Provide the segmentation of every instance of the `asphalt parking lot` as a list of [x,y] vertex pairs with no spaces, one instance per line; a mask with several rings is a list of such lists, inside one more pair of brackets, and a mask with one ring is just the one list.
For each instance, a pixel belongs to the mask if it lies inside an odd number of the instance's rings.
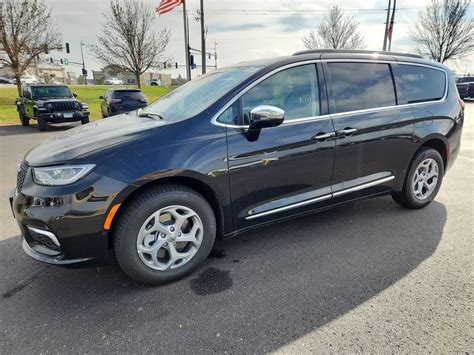
[[212,255],[199,271],[185,279],[162,287],[148,287],[133,283],[115,266],[91,269],[72,270],[50,267],[33,261],[22,252],[17,228],[7,201],[8,190],[15,185],[16,166],[26,152],[46,138],[64,132],[65,126],[40,134],[35,127],[0,126],[0,353],[95,353],[117,352],[124,353],[271,352],[292,353],[311,352],[472,352],[474,348],[472,296],[474,193],[474,102],[468,102],[461,152],[455,165],[448,173],[437,199],[425,209],[414,211],[402,209],[387,197],[358,202],[329,211],[253,231],[227,241],[218,242]]

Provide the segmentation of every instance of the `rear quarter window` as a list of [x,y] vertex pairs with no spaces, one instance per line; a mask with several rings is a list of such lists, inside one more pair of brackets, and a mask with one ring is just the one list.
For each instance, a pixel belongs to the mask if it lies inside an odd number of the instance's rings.
[[446,88],[446,74],[441,70],[421,66],[400,64],[399,66],[400,80],[401,86],[408,103],[412,103],[434,101],[443,98]]

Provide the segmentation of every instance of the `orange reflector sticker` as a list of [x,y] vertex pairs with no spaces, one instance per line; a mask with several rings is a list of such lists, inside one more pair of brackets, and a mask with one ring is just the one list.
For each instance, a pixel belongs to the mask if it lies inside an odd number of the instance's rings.
[[109,230],[111,226],[112,221],[115,215],[121,204],[115,204],[110,210],[104,223],[104,228],[105,230]]

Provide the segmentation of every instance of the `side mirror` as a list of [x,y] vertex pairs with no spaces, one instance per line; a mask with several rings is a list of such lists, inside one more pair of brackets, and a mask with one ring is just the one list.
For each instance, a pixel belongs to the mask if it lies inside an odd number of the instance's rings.
[[76,99],[77,97],[77,93],[73,92],[73,95]]
[[104,98],[104,96],[98,96],[100,97],[98,98],[103,100]]
[[277,107],[269,105],[259,105],[250,111],[250,123],[249,130],[259,130],[263,128],[278,126],[284,122],[285,111]]

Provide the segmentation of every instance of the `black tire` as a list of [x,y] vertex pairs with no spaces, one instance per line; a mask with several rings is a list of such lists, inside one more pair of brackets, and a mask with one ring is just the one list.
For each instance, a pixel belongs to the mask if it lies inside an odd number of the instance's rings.
[[24,126],[29,126],[29,118],[23,113],[22,112],[21,108],[18,112],[19,112],[19,115],[20,121],[23,127]]
[[48,127],[47,123],[46,122],[43,118],[39,117],[36,113],[37,124],[38,122],[39,131],[46,131]]
[[81,124],[83,125],[89,123],[89,117],[85,117],[81,119]]
[[[208,202],[197,192],[185,186],[172,184],[160,186],[147,190],[136,197],[121,210],[114,228],[114,249],[117,261],[124,272],[135,281],[146,284],[156,285],[165,283],[182,278],[194,270],[205,261],[211,250],[215,240],[216,232],[216,223],[213,211]],[[188,262],[174,269],[169,269],[165,271],[159,271],[147,266],[140,258],[137,251],[137,241],[139,230],[148,217],[160,209],[174,205],[180,205],[191,209],[196,212],[202,222],[203,230],[202,242],[197,252]]]
[[[403,189],[401,192],[392,192],[392,196],[395,202],[396,202],[404,207],[412,209],[419,209],[424,207],[431,203],[436,196],[441,186],[444,174],[444,162],[439,152],[432,148],[426,147],[422,147],[413,158],[404,182]],[[428,197],[422,200],[416,197],[413,191],[413,182],[416,171],[420,163],[429,158],[435,160],[438,166],[438,178],[436,187]]]

